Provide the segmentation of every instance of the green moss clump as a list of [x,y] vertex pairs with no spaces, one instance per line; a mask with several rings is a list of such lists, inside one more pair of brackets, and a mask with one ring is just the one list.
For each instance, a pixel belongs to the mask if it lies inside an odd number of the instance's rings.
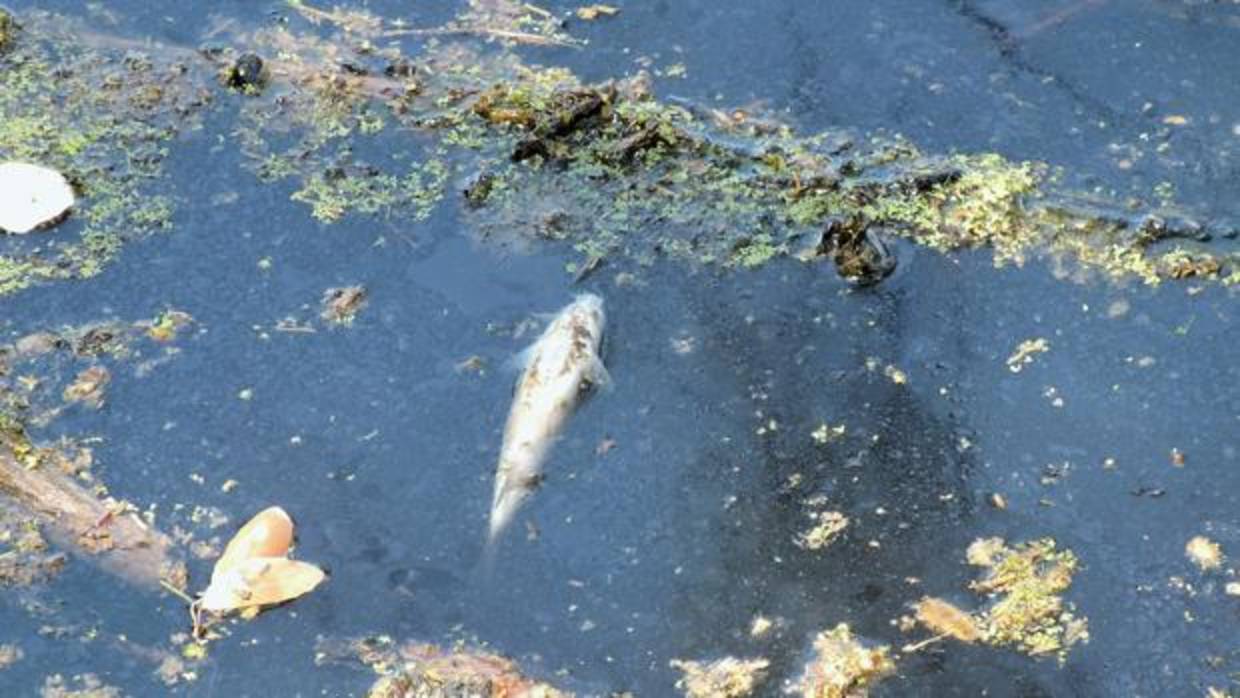
[[157,62],[143,55],[92,46],[70,30],[70,23],[62,18],[33,13],[25,17],[21,34],[10,34],[7,50],[0,53],[0,160],[25,160],[61,171],[80,194],[72,215],[62,227],[76,232],[77,238],[64,240],[58,229],[56,241],[38,255],[27,250],[19,239],[0,239],[0,295],[16,292],[40,282],[89,277],[99,273],[117,255],[124,244],[168,227],[173,212],[172,199],[152,193],[151,184],[161,174],[167,143],[180,129],[190,126],[204,102],[187,76],[188,66],[173,59]]
[[432,159],[410,168],[404,177],[375,173],[351,174],[338,170],[325,175],[314,176],[305,181],[300,189],[292,194],[292,199],[310,205],[314,217],[324,223],[335,222],[350,212],[365,214],[388,214],[397,209],[407,209],[414,220],[425,220],[442,197],[448,172],[444,162]]
[[1087,620],[1077,617],[1066,607],[1062,594],[1070,587],[1078,566],[1077,557],[1070,551],[1057,550],[1054,540],[1042,539],[1009,547],[999,540],[993,539],[973,544],[988,547],[982,559],[976,559],[975,550],[971,549],[970,559],[988,568],[987,576],[969,585],[974,591],[995,599],[982,617],[983,638],[986,643],[1001,646],[1013,646],[1032,655],[1058,654],[1062,661],[1072,644],[1088,639]]

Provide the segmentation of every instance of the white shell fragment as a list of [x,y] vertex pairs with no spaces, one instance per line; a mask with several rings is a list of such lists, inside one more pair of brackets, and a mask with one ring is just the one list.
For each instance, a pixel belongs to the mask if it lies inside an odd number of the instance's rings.
[[65,177],[55,170],[24,162],[2,162],[0,166],[0,229],[9,233],[24,234],[43,226],[58,222],[73,205],[75,200],[73,191]]

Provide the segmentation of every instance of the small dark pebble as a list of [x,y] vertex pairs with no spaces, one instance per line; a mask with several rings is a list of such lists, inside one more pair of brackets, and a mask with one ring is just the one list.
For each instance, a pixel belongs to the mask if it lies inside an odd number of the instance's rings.
[[238,58],[228,72],[227,79],[228,86],[237,89],[258,89],[262,87],[264,80],[263,71],[264,63],[261,57],[254,53],[245,53]]
[[384,69],[384,73],[389,77],[398,78],[412,78],[416,74],[416,70],[415,66],[412,62],[405,59],[398,59],[390,64]]

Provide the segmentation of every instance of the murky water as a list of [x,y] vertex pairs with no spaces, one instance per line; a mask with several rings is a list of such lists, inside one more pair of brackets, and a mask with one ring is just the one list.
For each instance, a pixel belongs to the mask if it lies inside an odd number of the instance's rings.
[[[358,667],[314,665],[316,639],[378,634],[434,642],[482,640],[539,676],[587,694],[676,695],[669,659],[761,655],[774,663],[763,695],[778,695],[806,658],[812,633],[845,622],[874,642],[907,643],[892,621],[924,594],[969,602],[964,549],[975,537],[1054,538],[1083,563],[1067,597],[1090,622],[1091,640],[1059,663],[992,647],[942,644],[908,657],[874,695],[1124,696],[1203,695],[1209,685],[1237,690],[1237,600],[1221,591],[1234,572],[1200,573],[1183,555],[1187,539],[1203,533],[1240,556],[1240,380],[1233,292],[1215,285],[1122,286],[1061,280],[1051,262],[994,270],[986,253],[941,254],[901,244],[899,273],[873,289],[850,288],[827,266],[781,260],[754,272],[608,264],[577,286],[563,268],[569,254],[551,244],[530,254],[482,248],[463,235],[455,201],[440,206],[426,223],[359,216],[322,227],[281,186],[258,185],[230,150],[213,147],[228,122],[222,115],[174,144],[169,182],[183,199],[171,232],[127,248],[120,262],[92,281],[37,288],[3,300],[5,341],[41,329],[113,317],[128,321],[178,307],[196,319],[176,358],[149,375],[117,369],[102,411],[75,410],[36,436],[97,435],[95,474],[124,496],[156,507],[161,525],[190,525],[187,506],[215,506],[237,521],[274,502],[299,519],[298,556],[330,567],[330,582],[294,604],[232,627],[192,682],[165,689],[140,651],[188,629],[184,605],[167,595],[134,590],[79,560],[40,592],[4,591],[0,626],[26,657],[0,673],[5,695],[36,695],[46,674],[93,672],[131,696],[363,695],[374,675]],[[726,107],[758,100],[805,126],[897,130],[929,150],[990,150],[1064,166],[1070,179],[1124,195],[1170,181],[1180,201],[1215,219],[1239,215],[1240,7],[1229,3],[1081,2],[849,3],[686,2],[625,5],[617,18],[571,29],[592,42],[585,50],[529,49],[542,62],[567,64],[590,79],[683,63],[685,76],[659,78],[659,93]],[[610,312],[605,357],[615,384],[579,411],[548,463],[547,480],[502,546],[493,576],[476,573],[513,374],[503,364],[531,340],[513,330],[536,313],[553,311],[582,289],[603,294]],[[253,23],[276,21],[280,4],[225,3],[176,11],[115,3],[116,30],[196,45],[195,25],[215,13]],[[809,522],[802,501],[818,494],[853,520],[843,538],[818,553],[794,544]],[[329,328],[316,319],[324,288],[364,283],[371,299],[351,327]],[[1041,337],[1051,347],[1016,374],[1004,363],[1022,341]],[[756,614],[784,619],[772,639],[751,640],[747,628]],[[847,426],[842,439],[820,446],[809,436],[822,422]],[[288,316],[316,332],[281,332],[276,324]],[[190,562],[196,586],[209,575],[210,561]],[[486,364],[478,374],[456,366],[475,354]],[[372,3],[374,10],[395,17],[404,3]],[[908,376],[901,385],[883,371],[891,365]]]

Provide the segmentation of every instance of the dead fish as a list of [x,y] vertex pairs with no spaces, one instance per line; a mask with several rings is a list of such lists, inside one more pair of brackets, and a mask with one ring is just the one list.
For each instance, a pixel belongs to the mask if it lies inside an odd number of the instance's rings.
[[593,294],[582,294],[556,315],[536,342],[523,353],[524,369],[515,389],[513,402],[506,425],[496,474],[488,537],[488,550],[511,522],[519,508],[538,486],[542,477],[542,466],[552,446],[570,416],[594,387],[608,383],[609,377],[599,354],[605,319],[602,298]]

